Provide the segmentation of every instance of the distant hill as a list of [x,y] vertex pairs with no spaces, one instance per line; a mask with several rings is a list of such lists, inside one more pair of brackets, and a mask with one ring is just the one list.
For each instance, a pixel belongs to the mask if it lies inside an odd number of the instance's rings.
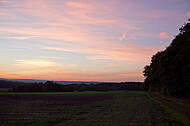
[[48,80],[42,80],[28,79],[12,79],[0,78],[0,80],[8,81],[19,82],[29,83],[33,83],[37,82],[40,83],[38,82],[43,82],[43,83],[47,81],[50,81]]
[[0,88],[15,88],[15,87],[27,84],[31,84],[30,83],[18,82],[9,81],[5,79],[0,79]]
[[[17,82],[32,83],[40,83],[40,82],[44,83],[48,81],[50,81],[52,80],[42,80],[28,79],[12,79],[0,78],[0,80],[8,81]],[[101,83],[105,83],[107,82],[102,82],[88,81],[53,81],[54,82],[58,84],[62,84],[66,85],[71,84],[96,84]],[[112,83],[111,81],[110,83]]]
[[[14,81],[11,79],[7,79],[1,78],[0,81],[0,88],[12,88],[12,91],[21,92],[43,92],[43,91],[47,92],[52,91],[56,92],[59,91],[63,92],[78,91],[110,91],[129,90],[136,90],[141,91],[142,89],[142,82],[122,82],[118,83],[108,82],[92,82],[74,81],[58,81],[58,84],[57,81],[53,82],[54,81],[47,81],[43,83],[42,81],[38,80],[37,81],[29,79],[29,80],[26,79],[16,79],[16,81]],[[32,83],[28,83],[31,81],[32,81]],[[24,82],[19,82],[22,81],[24,80]],[[62,83],[64,84],[59,84]]]

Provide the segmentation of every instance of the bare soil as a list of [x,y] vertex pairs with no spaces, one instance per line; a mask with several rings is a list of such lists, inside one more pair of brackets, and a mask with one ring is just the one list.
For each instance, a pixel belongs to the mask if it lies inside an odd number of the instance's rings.
[[82,106],[92,104],[97,102],[106,100],[113,99],[113,96],[109,95],[0,95],[0,125],[7,126],[17,125],[21,126],[22,125],[26,125],[22,122],[28,121],[26,122],[40,119],[44,119],[63,115],[67,114],[68,115],[69,108],[71,108],[77,106]]
[[13,106],[23,104],[27,104],[30,106],[36,107],[39,106],[39,107],[44,106],[48,107],[53,106],[75,106],[89,104],[94,103],[98,101],[101,101],[111,99],[114,97],[110,95],[0,95],[0,106]]

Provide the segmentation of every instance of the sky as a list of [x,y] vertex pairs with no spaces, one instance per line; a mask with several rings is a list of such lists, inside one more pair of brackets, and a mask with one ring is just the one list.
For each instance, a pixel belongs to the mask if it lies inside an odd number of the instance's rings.
[[144,81],[143,72],[144,66],[150,64],[151,58],[156,52],[165,49],[179,32],[179,28],[190,18],[190,0],[0,0],[0,78],[17,79],[38,79],[66,81],[112,81],[116,82],[127,81]]

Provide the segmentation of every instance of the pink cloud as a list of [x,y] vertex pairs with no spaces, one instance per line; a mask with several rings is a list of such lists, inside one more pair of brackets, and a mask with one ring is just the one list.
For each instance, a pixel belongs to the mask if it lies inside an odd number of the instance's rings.
[[190,10],[189,10],[186,15],[188,19],[189,17],[190,19]]
[[168,38],[169,38],[169,37],[168,33],[164,32],[163,32],[159,34],[159,37],[163,39]]

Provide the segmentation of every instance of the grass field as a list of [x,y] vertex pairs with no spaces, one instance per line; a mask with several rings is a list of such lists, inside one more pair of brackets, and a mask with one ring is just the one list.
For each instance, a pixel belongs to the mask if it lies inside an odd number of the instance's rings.
[[6,92],[11,89],[9,88],[0,88],[0,92]]
[[56,92],[34,93],[18,93],[0,92],[0,125],[16,126],[14,125],[24,126],[29,125],[34,126],[38,125],[43,126],[51,125],[52,126],[65,126],[69,125],[74,126],[82,126],[86,125],[93,126],[106,126],[110,125],[117,126],[121,125],[122,126],[159,126],[163,125],[174,126],[180,126],[184,124],[181,120],[177,119],[169,113],[166,110],[154,97],[145,92]]

